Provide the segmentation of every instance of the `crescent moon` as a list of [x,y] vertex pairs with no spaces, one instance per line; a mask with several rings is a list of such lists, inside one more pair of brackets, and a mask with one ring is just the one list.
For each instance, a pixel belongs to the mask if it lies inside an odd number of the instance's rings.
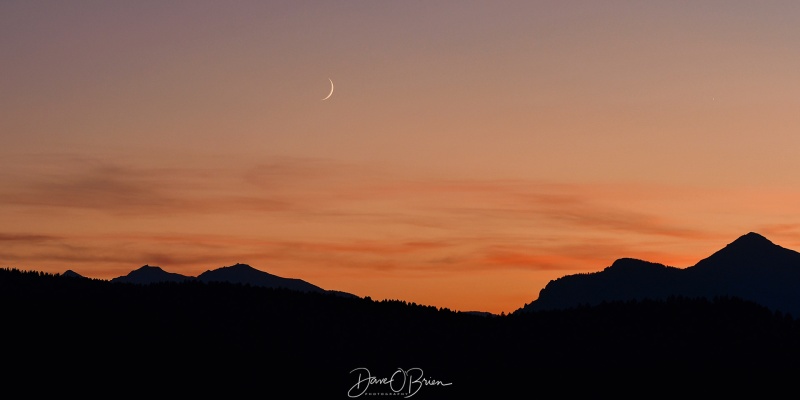
[[334,90],[334,86],[332,80],[329,78],[331,85],[330,93],[324,98],[321,100],[326,100],[331,97],[332,94]]

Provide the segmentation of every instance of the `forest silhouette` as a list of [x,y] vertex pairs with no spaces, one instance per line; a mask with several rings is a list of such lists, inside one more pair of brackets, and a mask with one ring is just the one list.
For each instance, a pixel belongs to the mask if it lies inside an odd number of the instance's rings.
[[689,298],[678,296],[655,300],[615,301],[566,309],[535,311],[487,316],[395,300],[382,300],[219,282],[192,281],[133,284],[7,268],[0,270],[0,294],[4,320],[3,343],[21,351],[7,354],[5,361],[19,370],[55,374],[62,378],[99,381],[122,385],[138,383],[187,384],[244,389],[289,388],[297,393],[344,399],[357,378],[350,371],[364,367],[377,377],[391,376],[396,369],[422,369],[425,377],[451,386],[422,386],[413,398],[461,398],[466,395],[494,395],[531,386],[543,388],[553,384],[548,377],[570,374],[680,367],[682,371],[717,369],[782,369],[796,366],[800,355],[800,323],[790,315],[735,297]]

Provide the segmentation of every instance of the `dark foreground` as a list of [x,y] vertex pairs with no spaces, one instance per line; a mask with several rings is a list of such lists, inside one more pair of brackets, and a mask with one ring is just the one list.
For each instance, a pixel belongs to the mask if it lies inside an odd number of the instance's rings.
[[36,377],[32,390],[57,387],[62,391],[109,390],[106,397],[150,393],[170,394],[225,393],[224,398],[505,398],[508,393],[525,394],[522,398],[554,398],[543,394],[556,389],[561,397],[589,392],[610,394],[631,391],[629,382],[634,376],[660,385],[662,393],[678,386],[669,382],[693,380],[709,371],[787,371],[800,365],[800,323],[788,315],[777,314],[752,303],[729,298],[707,299],[672,298],[668,300],[602,304],[596,307],[487,317],[397,301],[382,301],[223,284],[186,283],[154,284],[145,286],[6,269],[0,271],[0,303],[3,319],[1,339],[5,347],[6,387],[17,379]]

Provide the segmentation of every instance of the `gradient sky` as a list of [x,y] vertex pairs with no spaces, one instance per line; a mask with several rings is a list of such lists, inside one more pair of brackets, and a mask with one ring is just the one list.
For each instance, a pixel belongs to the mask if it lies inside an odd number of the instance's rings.
[[533,300],[549,281],[568,274],[598,271],[625,256],[681,267],[690,266],[747,232],[758,232],[781,246],[800,250],[800,1],[16,1],[0,3],[0,266],[58,273],[71,269],[87,277],[110,279],[147,264],[190,276],[240,262],[276,275],[303,279],[322,287],[380,299],[396,299],[454,309],[511,312]]

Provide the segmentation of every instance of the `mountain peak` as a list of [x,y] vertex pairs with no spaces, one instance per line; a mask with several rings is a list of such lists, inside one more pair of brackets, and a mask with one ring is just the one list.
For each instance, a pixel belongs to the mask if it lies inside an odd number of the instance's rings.
[[750,268],[761,266],[775,267],[779,266],[796,265],[800,260],[800,255],[795,251],[779,246],[758,233],[750,232],[738,238],[710,256],[697,263],[693,268],[699,270],[711,268],[735,269]]
[[744,247],[748,248],[761,247],[774,246],[774,243],[765,237],[757,233],[753,232],[750,232],[746,234],[741,236],[734,241],[727,245],[726,247]]
[[117,282],[145,284],[160,282],[181,282],[187,280],[195,279],[194,278],[179,274],[166,272],[161,267],[155,266],[145,265],[133,271],[132,271],[127,275],[111,279],[112,282]]
[[291,278],[285,278],[268,273],[257,269],[247,264],[238,263],[231,266],[222,267],[214,270],[208,270],[197,277],[201,282],[225,282],[245,284],[256,286],[271,287],[275,288],[280,287],[304,291],[308,291],[323,292],[324,290],[303,280]]
[[239,263],[237,263],[233,265],[226,268],[237,269],[256,269],[251,266],[247,264]]
[[69,269],[62,274],[63,276],[74,277],[83,278],[83,276],[77,273],[70,269]]
[[139,271],[159,271],[164,272],[162,268],[158,266],[151,266],[146,264],[138,269],[136,270]]
[[727,259],[732,257],[741,258],[763,257],[766,254],[772,253],[782,248],[758,233],[750,232],[741,236],[714,254],[718,256],[724,255]]
[[618,259],[612,265],[597,273],[567,275],[552,281],[540,292],[539,298],[523,307],[527,311],[545,310],[597,304],[607,301],[645,299],[665,299],[671,296],[704,297],[728,296],[737,297],[800,316],[800,295],[797,290],[800,279],[800,253],[776,244],[756,232],[748,232],[693,266],[681,269],[629,258]]
[[629,258],[621,258],[614,261],[611,266],[605,268],[605,270],[620,271],[637,270],[635,269],[658,267],[666,267],[665,265],[634,258]]

